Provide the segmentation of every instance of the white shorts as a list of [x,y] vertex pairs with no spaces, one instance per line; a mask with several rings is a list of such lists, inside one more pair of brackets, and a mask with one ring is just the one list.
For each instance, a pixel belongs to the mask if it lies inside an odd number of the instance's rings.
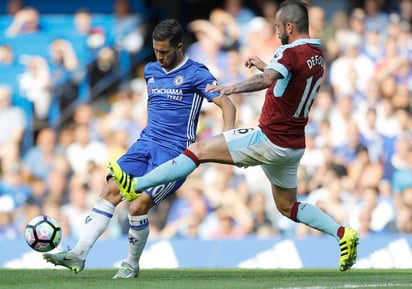
[[285,188],[293,188],[297,187],[297,173],[300,160],[304,153],[304,149],[295,149],[279,147],[271,142],[261,130],[258,126],[254,128],[243,128],[226,131],[223,133],[229,150],[235,165],[240,167],[244,167],[260,165],[268,178],[272,184]]

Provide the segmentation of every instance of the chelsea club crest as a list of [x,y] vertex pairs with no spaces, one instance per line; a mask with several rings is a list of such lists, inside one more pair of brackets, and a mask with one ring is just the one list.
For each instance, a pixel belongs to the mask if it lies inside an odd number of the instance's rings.
[[175,86],[179,86],[183,84],[184,80],[184,76],[180,75],[179,75],[175,77],[174,80],[174,84]]

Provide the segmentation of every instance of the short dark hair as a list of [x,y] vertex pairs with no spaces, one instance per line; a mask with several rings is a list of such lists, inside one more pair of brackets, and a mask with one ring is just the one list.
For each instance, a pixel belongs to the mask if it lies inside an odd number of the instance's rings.
[[176,48],[178,44],[183,42],[183,29],[178,21],[174,19],[166,19],[157,24],[157,25],[153,31],[152,36],[153,39],[158,41],[162,41],[169,40],[171,45]]
[[288,22],[294,23],[298,32],[303,33],[309,33],[309,23],[308,8],[308,4],[302,0],[287,0],[282,2],[279,6],[280,15],[280,19],[284,25]]

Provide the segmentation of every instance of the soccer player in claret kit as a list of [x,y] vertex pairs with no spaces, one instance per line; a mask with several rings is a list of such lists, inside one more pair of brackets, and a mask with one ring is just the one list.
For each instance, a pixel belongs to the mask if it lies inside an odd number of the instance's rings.
[[[207,84],[216,84],[216,79],[204,65],[187,58],[183,52],[183,29],[177,21],[172,19],[168,19],[159,23],[155,28],[152,34],[154,51],[157,61],[149,63],[145,66],[144,75],[147,84],[148,98],[147,110],[148,114],[147,125],[142,132],[139,138],[118,161],[118,162],[129,175],[140,176],[148,172],[157,166],[177,156],[195,141],[198,120],[202,103],[204,98],[220,107],[222,111],[223,125],[223,130],[233,129],[235,121],[236,109],[229,97],[215,92],[209,92],[205,91]],[[77,273],[83,270],[86,258],[91,248],[107,227],[116,207],[123,199],[117,186],[110,174],[97,202],[83,224],[83,229],[79,240],[73,249],[54,254],[46,252],[43,256],[49,262],[66,267]],[[153,206],[158,204],[168,196],[176,191],[183,183],[185,179],[181,178],[168,183],[164,183],[140,192],[140,197],[130,203],[129,212],[129,253],[127,259],[122,262],[120,269],[113,278],[137,278],[139,271],[139,260],[149,235],[149,223],[148,212]]]
[[322,80],[324,72],[323,56],[319,39],[310,39],[309,30],[308,7],[304,1],[296,0],[286,0],[279,5],[275,27],[283,45],[277,49],[269,65],[256,57],[249,57],[246,61],[246,67],[255,67],[263,72],[244,81],[228,86],[209,85],[207,91],[219,92],[221,96],[267,89],[258,127],[253,128],[235,129],[224,132],[210,139],[197,142],[193,144],[179,156],[167,162],[141,177],[132,177],[123,170],[122,164],[110,162],[112,173],[119,185],[121,193],[126,199],[131,200],[139,197],[139,192],[156,185],[184,178],[196,169],[202,162],[214,162],[234,165],[243,167],[260,165],[271,183],[275,204],[280,213],[294,221],[302,223],[332,236],[338,241],[341,253],[339,269],[345,271],[351,268],[357,257],[358,233],[352,229],[342,226],[317,207],[310,204],[297,202],[297,170],[305,149],[305,127],[307,123],[310,109]]

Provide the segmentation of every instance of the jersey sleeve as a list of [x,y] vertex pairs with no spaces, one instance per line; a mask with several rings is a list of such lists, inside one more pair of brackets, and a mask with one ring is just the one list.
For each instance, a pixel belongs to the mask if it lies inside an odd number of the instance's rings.
[[217,84],[217,80],[216,79],[204,65],[199,65],[193,73],[193,84],[196,89],[197,89],[199,94],[206,98],[208,102],[211,102],[215,97],[219,96],[219,93],[213,92],[206,92],[206,85],[209,84]]
[[148,63],[144,66],[143,75],[144,79],[147,79],[147,76],[150,70],[151,70],[152,64],[150,61],[149,63]]
[[265,69],[271,69],[275,70],[280,73],[283,77],[284,78],[286,78],[289,72],[290,62],[289,60],[291,59],[290,55],[287,54],[290,50],[288,51],[285,46],[280,46],[276,51],[270,63],[267,65]]

